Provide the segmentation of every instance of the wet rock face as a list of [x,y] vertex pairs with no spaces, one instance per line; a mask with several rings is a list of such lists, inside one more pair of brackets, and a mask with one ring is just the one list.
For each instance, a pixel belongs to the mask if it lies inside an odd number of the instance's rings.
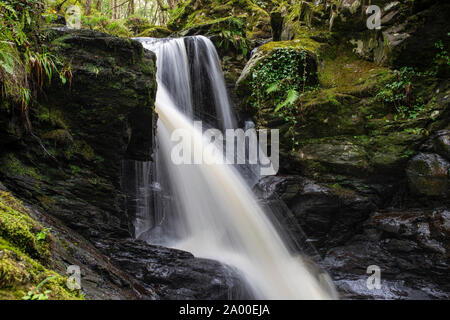
[[[333,248],[327,252],[323,261],[323,266],[333,274],[336,283],[345,297],[362,298],[403,299],[444,299],[449,297],[449,279],[448,270],[450,262],[448,255],[449,246],[448,233],[449,214],[447,209],[426,210],[420,209],[410,209],[412,210],[379,212],[374,214],[365,222],[364,233],[356,235],[346,245]],[[372,265],[380,266],[381,272],[382,288],[378,290],[369,290],[365,283],[368,277],[367,268]]]
[[210,300],[247,299],[251,297],[247,292],[244,282],[234,270],[215,261],[211,260],[194,258],[190,253],[158,246],[153,246],[130,239],[111,242],[103,241],[98,245],[108,252],[113,263],[118,266],[128,274],[138,279],[150,290],[154,290],[161,299],[178,300]]
[[410,188],[412,192],[418,195],[440,197],[450,195],[449,175],[450,163],[440,156],[436,154],[429,154],[421,153],[410,160],[407,169],[407,174]]
[[343,243],[353,236],[354,232],[361,229],[361,225],[376,208],[375,203],[380,199],[374,194],[362,195],[350,189],[344,188],[337,184],[333,185],[321,184],[299,176],[286,176],[282,177],[267,177],[262,179],[258,186],[258,190],[265,190],[263,197],[267,199],[278,197],[286,203],[300,226],[308,237],[318,249],[327,248]]
[[[297,223],[302,227],[304,234],[293,234],[300,241],[306,241],[322,255],[322,260],[318,259],[319,265],[330,273],[342,298],[357,299],[447,299],[450,293],[448,269],[450,262],[448,255],[449,249],[450,214],[443,201],[440,208],[432,209],[417,208],[407,209],[378,209],[387,205],[380,198],[382,188],[388,193],[390,188],[363,184],[357,190],[329,184],[318,183],[300,176],[279,176],[277,177],[265,177],[258,186],[258,195],[264,199],[280,199],[286,203]],[[381,289],[372,290],[367,288],[367,268],[373,265],[379,266],[381,270]],[[283,217],[290,220],[290,215],[283,211]],[[353,188],[358,184],[354,181]]]

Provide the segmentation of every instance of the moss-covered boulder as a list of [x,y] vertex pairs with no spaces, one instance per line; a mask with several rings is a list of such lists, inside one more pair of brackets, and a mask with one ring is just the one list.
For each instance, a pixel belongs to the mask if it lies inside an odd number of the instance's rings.
[[[280,93],[280,95],[286,94],[285,87],[294,86],[300,90],[300,87],[314,86],[317,82],[317,58],[315,52],[319,50],[320,45],[313,40],[307,41],[296,40],[290,41],[270,42],[259,47],[245,67],[236,84],[236,90],[239,96],[243,98],[242,106],[246,111],[255,114],[259,105],[269,103],[271,95],[271,91]],[[272,104],[273,110],[276,105]]]
[[435,197],[450,196],[450,178],[449,173],[450,167],[450,163],[438,155],[436,154],[429,154],[421,153],[410,160],[407,169],[407,174],[410,188],[415,194],[425,196],[433,196]]

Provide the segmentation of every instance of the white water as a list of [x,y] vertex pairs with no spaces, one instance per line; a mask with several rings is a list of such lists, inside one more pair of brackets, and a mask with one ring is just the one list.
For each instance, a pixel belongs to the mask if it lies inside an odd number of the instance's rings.
[[[174,129],[183,129],[189,133],[194,148],[202,152],[208,144],[203,139],[202,133],[192,125],[192,115],[187,107],[178,105],[185,99],[190,99],[190,82],[181,87],[178,79],[171,83],[171,88],[166,90],[167,75],[163,69],[158,69],[158,90],[156,100],[156,110],[159,116],[157,135],[157,139],[164,162],[165,181],[173,195],[179,215],[172,222],[172,230],[176,236],[168,245],[191,252],[198,257],[214,259],[235,267],[241,272],[250,286],[256,298],[261,299],[328,299],[336,297],[335,291],[323,285],[306,266],[301,257],[291,255],[277,230],[271,222],[266,212],[262,209],[250,188],[234,166],[213,164],[189,165],[174,165],[170,160],[170,154],[174,144],[170,138]],[[232,116],[220,68],[215,64],[211,79],[215,81],[218,76],[222,79],[215,85],[221,87],[214,93],[220,101],[221,117],[225,127]],[[178,60],[181,54],[175,54],[164,42],[165,50],[160,50],[153,42],[151,46],[158,56],[158,67],[163,68],[169,64],[174,66],[175,62],[169,60],[176,55]],[[216,150],[214,154],[206,153],[205,163],[216,163],[213,158],[223,151]],[[175,45],[179,49],[182,45],[179,40],[170,40],[177,41]],[[197,41],[210,42],[207,38],[201,37]],[[195,108],[195,101],[189,100],[186,105],[191,104]],[[183,80],[189,75],[179,74]],[[206,47],[211,50],[212,43]],[[185,67],[177,69],[186,71]],[[169,54],[162,53],[169,50]]]

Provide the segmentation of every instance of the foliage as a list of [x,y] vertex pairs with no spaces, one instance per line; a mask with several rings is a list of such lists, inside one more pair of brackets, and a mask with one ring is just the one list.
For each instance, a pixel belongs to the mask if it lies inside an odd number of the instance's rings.
[[28,292],[27,295],[22,298],[24,300],[48,300],[48,295],[53,291],[49,290],[45,290],[44,292],[40,292],[40,288],[46,283],[51,280],[57,278],[54,276],[52,276],[47,278],[40,283],[38,285],[34,290]]
[[43,239],[39,239],[39,233],[45,231],[40,225],[36,223],[27,215],[23,213],[25,209],[21,203],[17,201],[8,193],[1,191],[0,194],[0,237],[7,240],[18,248],[23,252],[31,256],[31,257],[45,261],[49,258],[49,250],[50,240],[46,237]]
[[[221,30],[217,30],[217,34],[220,39],[218,42],[218,46],[226,50],[231,49],[241,53],[244,58],[248,55],[249,47],[245,35],[245,28],[244,23],[241,19],[234,17],[229,18],[225,18],[224,21],[226,23],[225,27],[219,24]],[[210,30],[211,34],[215,32],[214,28],[213,30]]]
[[290,125],[288,131],[291,138],[293,150],[296,144],[295,137],[297,118],[300,114],[302,110],[301,104],[297,103],[306,91],[314,88],[307,85],[308,77],[307,52],[303,50],[296,50],[292,48],[280,48],[274,50],[270,57],[253,72],[250,84],[252,88],[252,99],[254,107],[259,110],[264,106],[270,104],[274,106],[274,112],[287,123]]
[[129,27],[128,28],[126,24],[127,20],[115,20],[111,19],[107,16],[100,13],[96,13],[89,16],[82,16],[82,20],[81,20],[83,27],[87,28],[91,30],[102,32],[121,37],[129,37],[133,36],[133,34]]
[[395,75],[393,79],[385,84],[383,88],[376,94],[376,99],[381,102],[388,105],[392,105],[396,114],[395,118],[399,117],[404,118],[415,119],[419,114],[425,110],[426,105],[423,98],[419,95],[416,94],[416,87],[427,78],[436,77],[441,69],[450,66],[450,59],[449,54],[445,48],[442,40],[440,40],[434,44],[438,51],[433,62],[432,67],[425,71],[418,71],[411,67],[404,67],[398,71],[395,71]]
[[44,47],[36,46],[35,32],[39,26],[40,16],[43,12],[43,2],[40,0],[28,0],[24,1],[10,0],[0,0],[0,24],[2,31],[0,35],[0,84],[2,96],[18,103],[21,107],[23,111],[27,110],[32,98],[36,94],[38,90],[43,88],[44,82],[48,82],[52,81],[52,77],[56,74],[64,84],[70,76],[69,68],[64,67],[57,57],[55,56]]

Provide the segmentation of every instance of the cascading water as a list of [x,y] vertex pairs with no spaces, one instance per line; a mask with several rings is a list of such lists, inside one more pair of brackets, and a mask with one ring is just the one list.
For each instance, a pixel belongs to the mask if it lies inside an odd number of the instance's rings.
[[157,141],[159,148],[156,153],[155,166],[153,170],[153,188],[158,195],[155,199],[155,212],[152,229],[141,233],[141,238],[153,243],[158,243],[188,251],[199,257],[214,259],[237,268],[251,288],[253,296],[258,299],[328,299],[337,297],[333,287],[320,282],[312,273],[300,256],[291,254],[280,233],[273,223],[271,213],[263,210],[245,179],[234,166],[222,164],[189,164],[175,165],[169,157],[175,144],[170,138],[174,130],[181,129],[188,133],[194,151],[203,154],[206,163],[219,163],[215,157],[220,157],[223,150],[218,149],[211,153],[204,153],[207,146],[201,131],[193,125],[193,119],[203,119],[213,127],[214,123],[223,129],[236,127],[225,86],[218,56],[212,43],[207,38],[199,36],[181,39],[139,39],[145,47],[156,53],[158,70],[157,79],[159,84],[156,100],[156,110],[159,116],[157,128]]

